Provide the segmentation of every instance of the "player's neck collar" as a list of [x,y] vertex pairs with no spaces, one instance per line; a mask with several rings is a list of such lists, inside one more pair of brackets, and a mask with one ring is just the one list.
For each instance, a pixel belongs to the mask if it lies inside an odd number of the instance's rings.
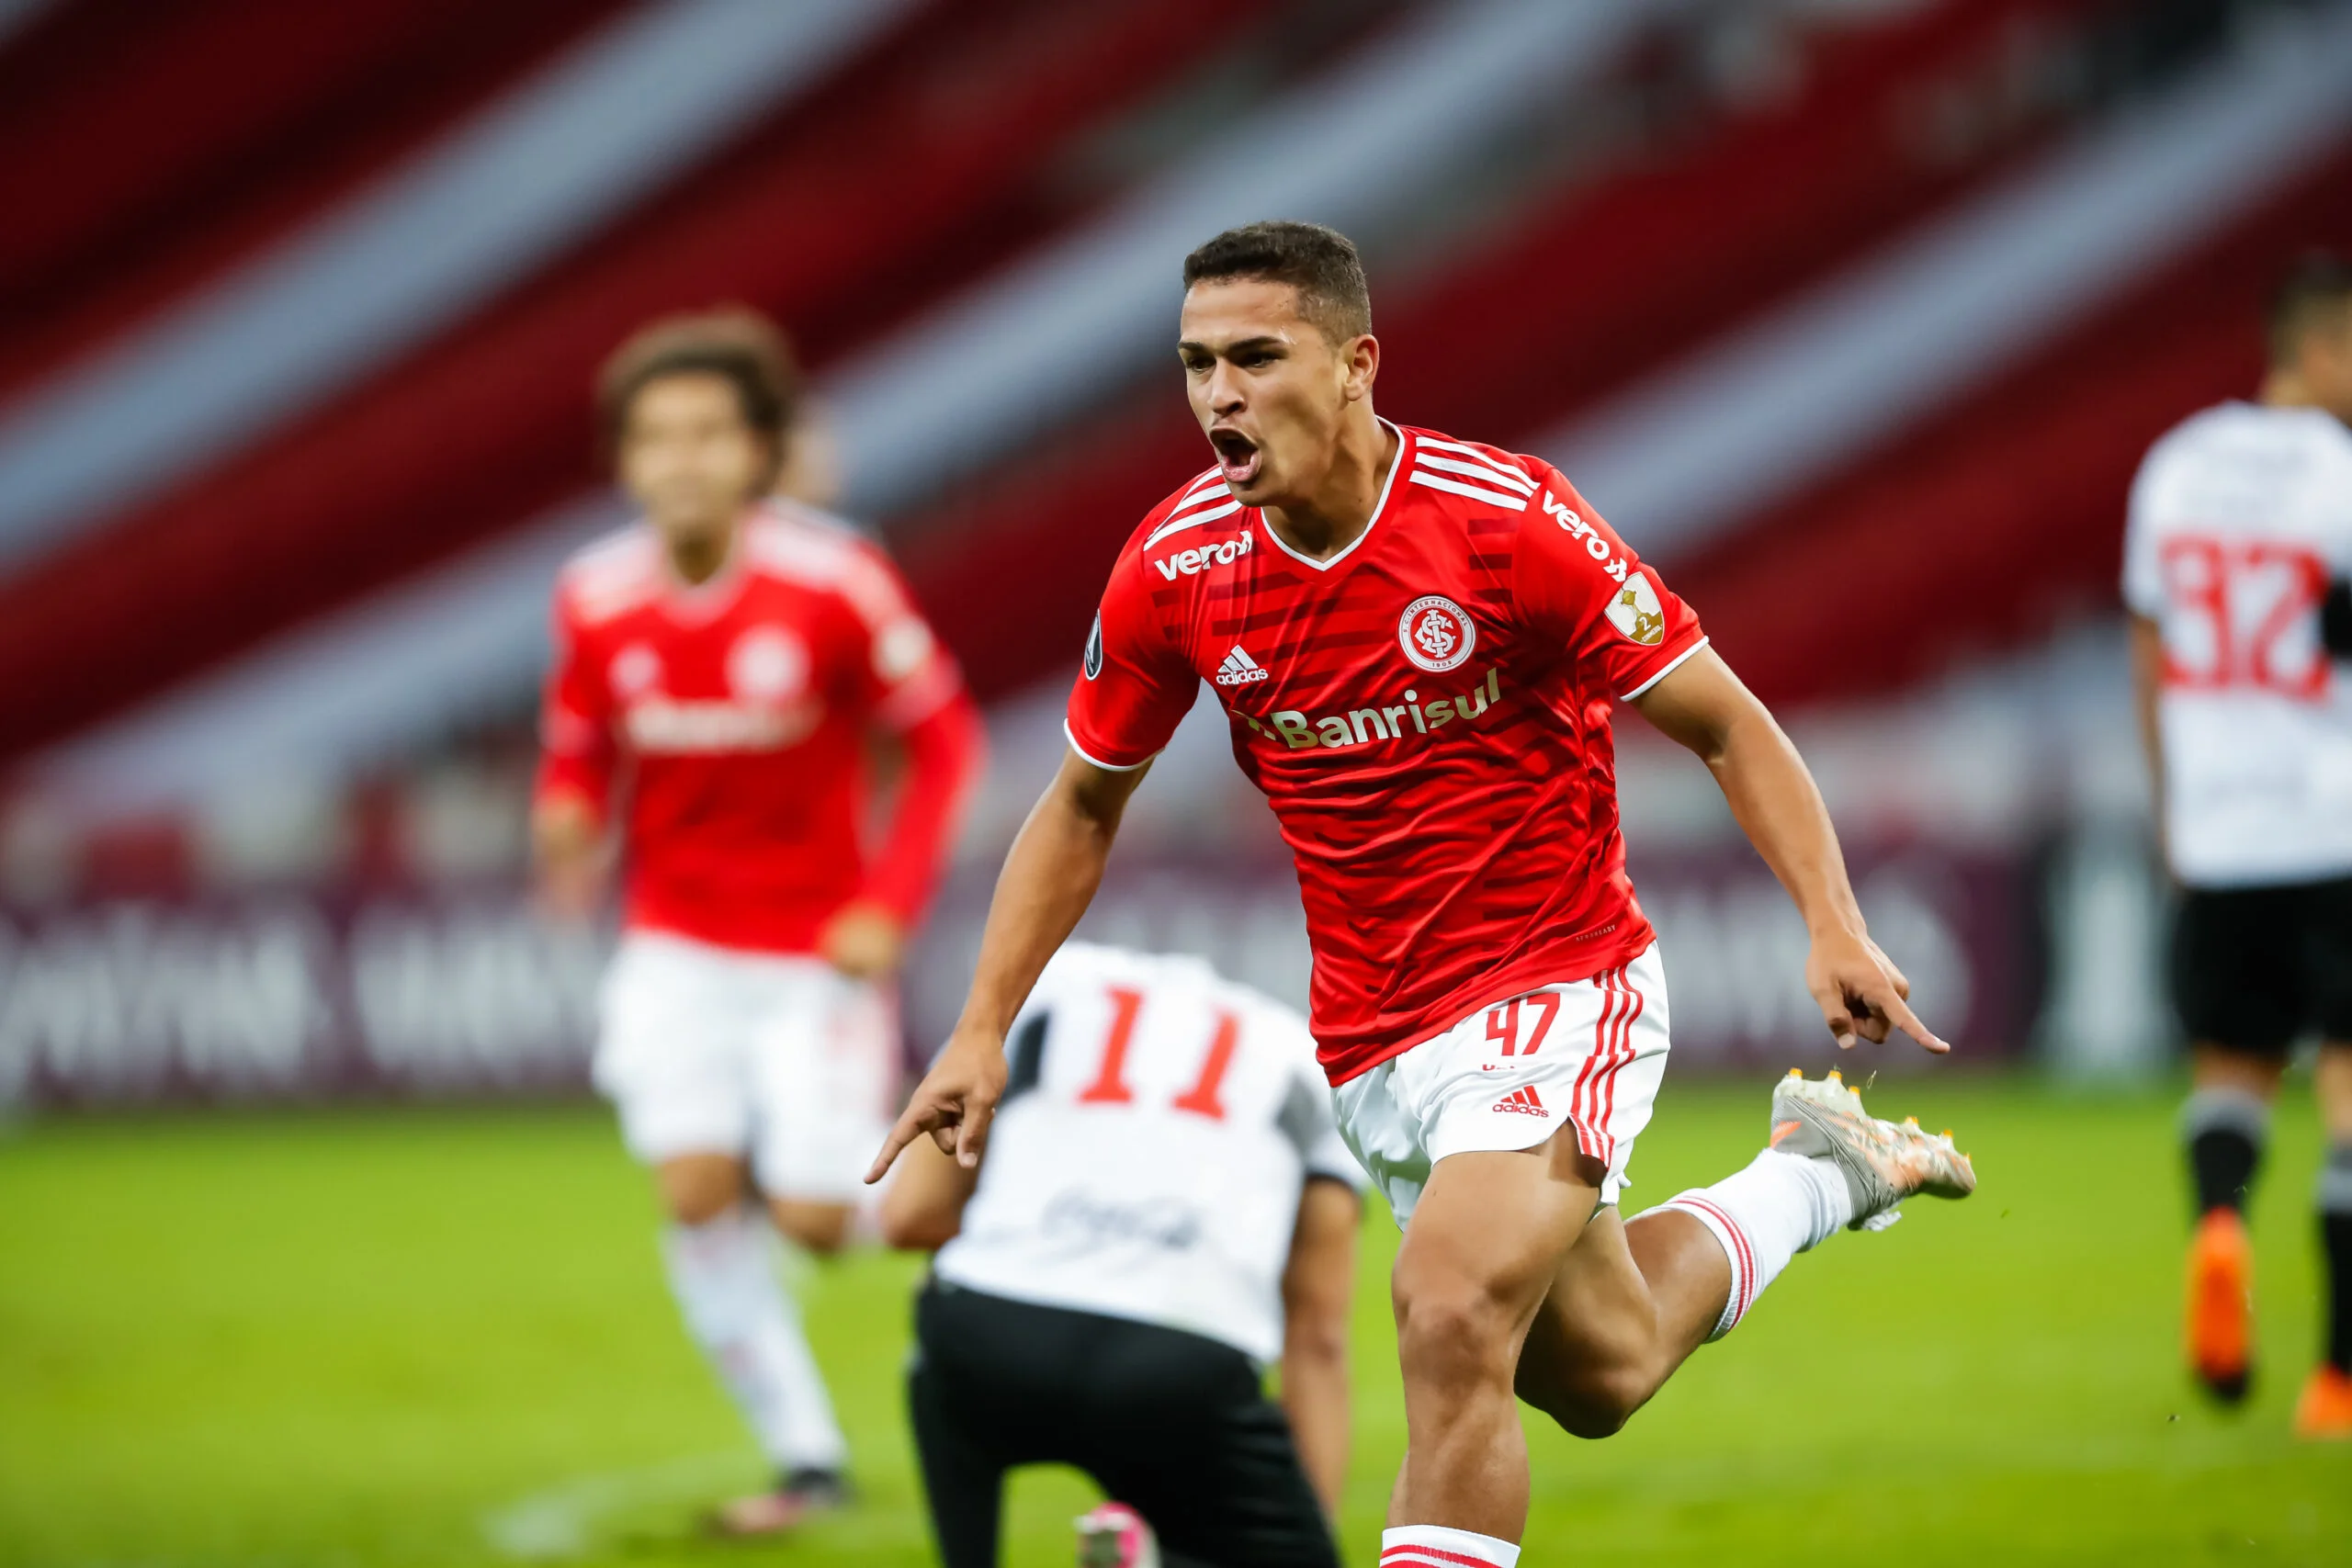
[[763,514],[763,506],[756,502],[739,515],[729,537],[727,550],[714,572],[699,582],[689,582],[678,570],[665,543],[660,547],[662,599],[664,607],[680,619],[697,621],[710,620],[732,604],[745,577],[745,559],[752,547],[751,533]]
[[1354,555],[1363,547],[1381,521],[1397,474],[1407,467],[1409,438],[1401,428],[1385,418],[1375,415],[1377,423],[1397,437],[1396,450],[1381,484],[1374,504],[1363,527],[1350,543],[1328,558],[1319,558],[1301,553],[1284,541],[1261,509],[1258,514],[1259,523],[1272,546],[1293,559],[1318,571],[1329,571]]

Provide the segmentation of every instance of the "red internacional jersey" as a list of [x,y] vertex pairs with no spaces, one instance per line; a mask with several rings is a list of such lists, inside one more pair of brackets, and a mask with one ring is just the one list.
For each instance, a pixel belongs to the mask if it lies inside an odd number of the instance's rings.
[[1367,529],[1347,550],[1321,563],[1292,552],[1209,470],[1152,511],[1115,565],[1068,711],[1071,744],[1098,766],[1134,769],[1160,750],[1207,677],[1228,712],[1237,761],[1271,803],[1297,866],[1314,955],[1311,1020],[1323,1067],[1336,1085],[1442,1031],[1484,1005],[1546,984],[1586,978],[1633,959],[1654,940],[1623,865],[1610,725],[1612,703],[1639,694],[1705,643],[1695,618],[1552,467],[1540,460],[1408,427]]
[[[544,704],[541,798],[571,792],[603,814],[616,784],[627,787],[628,921],[734,948],[810,953],[825,922],[852,898],[876,899],[910,925],[923,908],[980,756],[979,727],[953,660],[936,643],[885,556],[834,520],[806,508],[774,502],[745,520],[729,563],[710,581],[688,587],[676,578],[653,531],[640,525],[582,549],[560,576],[555,601],[556,657]],[[875,728],[903,736],[910,762],[885,841],[869,863],[860,844],[870,788],[865,740]]]

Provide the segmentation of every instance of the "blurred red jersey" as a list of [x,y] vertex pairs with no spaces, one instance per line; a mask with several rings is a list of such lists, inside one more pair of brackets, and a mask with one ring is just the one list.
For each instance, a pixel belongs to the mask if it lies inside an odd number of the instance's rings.
[[[560,574],[555,598],[555,660],[544,703],[540,795],[573,792],[603,814],[616,786],[626,788],[628,923],[745,949],[807,953],[829,918],[854,898],[877,899],[910,925],[922,911],[979,757],[978,726],[952,659],[938,646],[884,554],[822,513],[774,502],[748,518],[721,572],[699,586],[679,581],[652,530],[640,525],[582,549]],[[870,790],[865,739],[876,728],[905,737],[910,762],[885,841],[869,861],[861,843]]]
[[1544,985],[1586,978],[1634,958],[1654,940],[1623,868],[1610,729],[1611,704],[1638,694],[1705,643],[1695,619],[1554,468],[1540,460],[1407,427],[1369,526],[1350,548],[1321,563],[1292,552],[1209,471],[1153,510],[1115,564],[1068,710],[1071,744],[1102,767],[1139,767],[1164,745],[1206,677],[1228,711],[1237,761],[1270,801],[1295,859],[1313,951],[1312,1022],[1323,1067],[1336,1085],[1421,1042],[1489,1002]]

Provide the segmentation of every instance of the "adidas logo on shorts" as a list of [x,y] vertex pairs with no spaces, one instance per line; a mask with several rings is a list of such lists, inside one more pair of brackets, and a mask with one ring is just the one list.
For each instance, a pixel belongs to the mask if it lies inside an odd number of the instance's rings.
[[1270,672],[1257,664],[1238,643],[1227,656],[1215,677],[1216,683],[1225,686],[1235,686],[1270,679]]
[[1550,1112],[1542,1104],[1532,1086],[1523,1086],[1506,1096],[1491,1108],[1495,1112],[1517,1112],[1548,1118]]

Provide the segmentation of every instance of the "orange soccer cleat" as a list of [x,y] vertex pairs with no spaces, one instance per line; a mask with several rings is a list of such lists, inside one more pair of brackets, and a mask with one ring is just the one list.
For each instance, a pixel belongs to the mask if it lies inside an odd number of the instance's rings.
[[2186,1319],[2187,1350],[2193,1371],[2216,1398],[2231,1404],[2243,1401],[2247,1391],[2252,1360],[2252,1249],[2242,1218],[2234,1210],[2217,1208],[2206,1213],[2198,1225],[2188,1256]]
[[2352,1376],[2330,1364],[2323,1364],[2313,1371],[2300,1395],[2295,1416],[2295,1433],[2301,1438],[2323,1440],[2352,1440]]

